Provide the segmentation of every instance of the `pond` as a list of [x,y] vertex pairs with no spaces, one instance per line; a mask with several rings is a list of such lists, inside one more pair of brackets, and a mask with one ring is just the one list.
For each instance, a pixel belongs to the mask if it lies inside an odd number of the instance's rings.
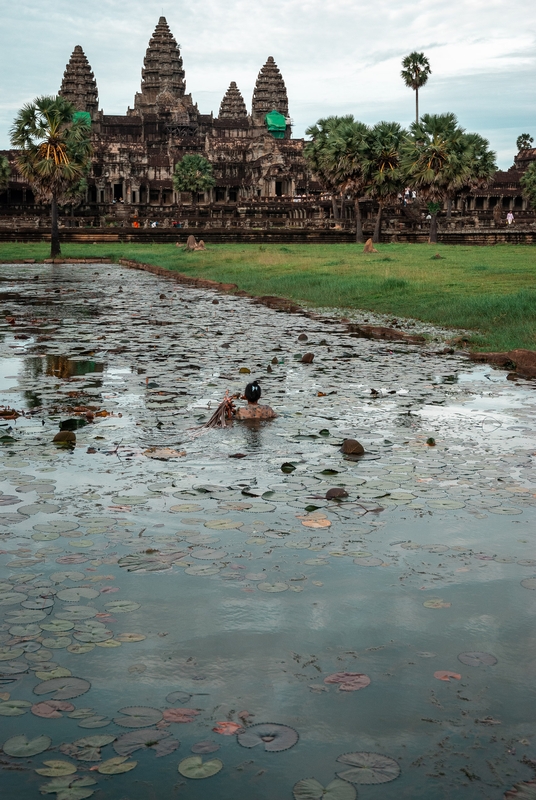
[[[463,354],[441,355],[435,336],[424,346],[367,341],[349,333],[343,321],[280,313],[246,299],[183,287],[171,281],[109,265],[3,265],[0,376],[0,644],[1,782],[5,796],[146,800],[163,797],[274,800],[434,798],[499,800],[515,783],[533,778],[536,657],[536,467],[535,384],[507,381],[506,374],[486,366],[471,367]],[[256,377],[277,419],[213,429],[202,428],[226,392],[239,392]],[[359,439],[366,451],[362,458],[342,455],[344,438]],[[52,443],[61,426],[76,436],[73,446]],[[338,498],[325,497],[333,487],[344,490]],[[315,354],[312,364],[300,361],[306,351]]]

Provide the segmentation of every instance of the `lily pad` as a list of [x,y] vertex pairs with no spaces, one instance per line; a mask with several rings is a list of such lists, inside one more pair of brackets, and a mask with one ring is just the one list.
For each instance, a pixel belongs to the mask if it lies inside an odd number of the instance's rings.
[[138,762],[134,761],[128,761],[126,756],[118,756],[109,759],[101,764],[99,766],[97,771],[101,774],[110,775],[120,774],[128,772],[135,768]]
[[19,716],[26,713],[31,704],[27,701],[13,699],[9,699],[0,703],[0,716]]
[[214,759],[204,762],[199,754],[185,758],[178,764],[178,772],[185,777],[192,779],[202,779],[214,776],[223,769],[223,762],[219,759]]
[[285,591],[289,588],[287,583],[283,582],[267,583],[269,582],[262,582],[257,584],[257,588],[261,591],[269,593],[277,593]]
[[40,695],[53,693],[53,700],[65,700],[75,698],[84,694],[91,688],[90,682],[84,679],[72,676],[68,676],[44,681],[33,688],[34,694]]
[[157,756],[162,755],[166,755],[178,747],[180,743],[176,739],[172,739],[173,746],[171,750],[169,745],[163,753],[165,743],[171,737],[171,733],[166,730],[159,730],[155,728],[149,728],[151,729],[137,730],[126,733],[119,737],[113,744],[113,749],[121,756],[129,756],[134,752],[141,749],[151,749]]
[[119,613],[127,613],[136,610],[142,605],[133,601],[123,600],[117,600],[106,604],[105,607],[106,611],[114,614]]
[[378,753],[364,752],[353,752],[341,755],[337,759],[338,762],[349,766],[350,768],[341,773],[337,773],[338,777],[351,783],[362,784],[380,784],[389,782],[399,777],[400,773],[400,767],[397,761],[392,758]]
[[244,732],[237,734],[237,740],[240,745],[247,748],[252,748],[258,746],[268,752],[281,752],[289,749],[295,745],[299,739],[299,735],[297,731],[291,727],[282,724],[268,723],[260,723],[248,727]]
[[194,744],[191,748],[191,752],[198,754],[209,754],[217,751],[220,749],[220,745],[215,742],[211,740],[204,740]]
[[119,713],[125,716],[114,718],[114,722],[122,727],[137,728],[149,727],[159,722],[163,716],[161,711],[155,708],[142,706],[132,706],[119,709]]
[[309,778],[298,781],[293,788],[293,793],[295,800],[336,800],[355,800],[357,794],[355,788],[352,784],[337,778],[325,787],[313,778]]
[[372,682],[366,674],[350,672],[338,672],[327,676],[324,680],[324,684],[339,684],[339,691],[352,692],[365,688]]
[[13,757],[22,758],[31,757],[47,750],[50,746],[52,740],[48,736],[44,735],[39,736],[33,739],[28,739],[25,734],[13,736],[4,743],[3,748],[4,753]]
[[497,664],[497,658],[490,653],[477,651],[470,652],[465,652],[458,655],[458,659],[462,664],[478,667],[481,665],[492,666]]
[[61,760],[48,760],[43,762],[45,766],[35,770],[37,774],[48,777],[56,777],[72,775],[77,771],[77,766],[73,763]]

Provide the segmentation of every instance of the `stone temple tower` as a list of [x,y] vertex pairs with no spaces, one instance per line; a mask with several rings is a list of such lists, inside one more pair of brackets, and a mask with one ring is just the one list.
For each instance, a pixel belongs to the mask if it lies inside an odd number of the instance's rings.
[[154,112],[156,106],[163,104],[168,106],[181,100],[185,95],[185,74],[179,47],[167,24],[166,18],[161,16],[148,45],[142,71],[141,92],[136,94],[134,105],[135,112]]
[[275,110],[286,118],[288,117],[288,100],[286,87],[282,76],[272,56],[271,55],[259,73],[254,90],[252,104],[252,116],[255,125],[264,125],[266,115],[272,111]]
[[74,49],[65,70],[59,94],[74,105],[77,111],[89,112],[93,118],[98,113],[98,94],[97,85],[92,70],[81,46],[77,45]]
[[233,80],[229,87],[221,102],[218,117],[220,119],[247,119],[247,109],[242,95],[235,82]]

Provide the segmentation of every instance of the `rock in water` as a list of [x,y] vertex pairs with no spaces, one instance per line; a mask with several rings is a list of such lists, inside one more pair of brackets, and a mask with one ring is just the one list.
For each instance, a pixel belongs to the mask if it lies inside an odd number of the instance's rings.
[[67,430],[62,430],[56,434],[53,439],[53,443],[68,444],[76,444],[76,436],[74,432]]
[[365,452],[364,448],[357,440],[351,439],[345,439],[341,447],[341,452],[347,455],[363,455]]
[[304,354],[301,359],[302,364],[303,363],[312,363],[314,359],[314,354],[310,352],[305,354]]

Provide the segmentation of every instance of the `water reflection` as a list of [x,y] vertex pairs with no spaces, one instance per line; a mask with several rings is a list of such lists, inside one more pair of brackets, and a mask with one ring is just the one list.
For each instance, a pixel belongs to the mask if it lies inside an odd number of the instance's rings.
[[64,380],[67,380],[73,377],[96,373],[102,373],[105,367],[104,363],[91,360],[83,360],[75,359],[65,355],[47,355],[45,356],[32,356],[24,359],[23,371],[25,377],[38,378],[43,375],[60,378]]

